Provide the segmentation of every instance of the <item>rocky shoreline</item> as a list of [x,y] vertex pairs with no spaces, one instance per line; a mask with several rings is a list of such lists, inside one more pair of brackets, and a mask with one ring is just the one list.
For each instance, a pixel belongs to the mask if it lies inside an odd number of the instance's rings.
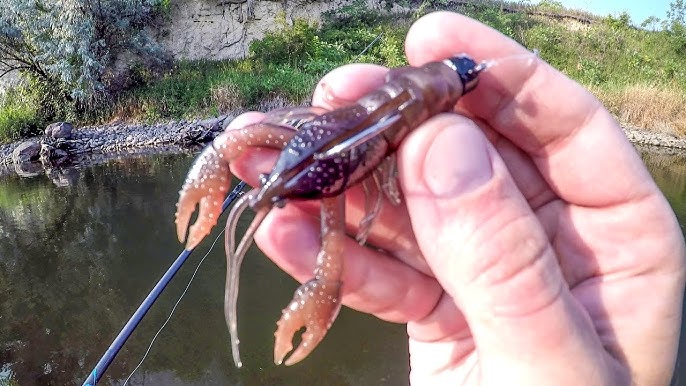
[[170,122],[151,125],[116,123],[99,126],[84,127],[57,134],[52,125],[47,128],[44,135],[5,145],[0,146],[0,176],[15,173],[25,177],[29,177],[50,172],[57,168],[88,165],[105,162],[112,159],[156,153],[180,152],[189,149],[194,149],[212,140],[235,117],[231,115],[223,115],[218,117],[203,120]]
[[[233,119],[235,115],[223,115],[219,117],[193,121],[178,121],[151,125],[116,123],[100,126],[91,126],[72,130],[65,136],[55,134],[54,128],[48,127],[45,135],[20,142],[0,146],[0,176],[14,173],[27,177],[38,175],[43,173],[48,174],[61,167],[82,166],[105,162],[112,159],[156,153],[178,152],[196,149],[210,141]],[[643,146],[656,146],[676,152],[686,152],[686,139],[681,139],[671,135],[632,128],[626,128],[625,133],[632,143]],[[18,147],[28,144],[33,147],[32,154],[23,158],[17,156]]]
[[636,128],[624,128],[624,131],[629,140],[636,145],[645,145],[654,146],[673,149],[674,150],[686,152],[686,139],[676,137],[676,136],[664,133],[647,131]]

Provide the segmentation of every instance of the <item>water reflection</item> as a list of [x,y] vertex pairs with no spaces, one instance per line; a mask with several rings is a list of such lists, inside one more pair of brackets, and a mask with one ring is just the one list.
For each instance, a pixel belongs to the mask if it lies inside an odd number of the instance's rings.
[[[0,186],[0,385],[59,385],[81,383],[127,319],[181,249],[174,236],[173,213],[179,187],[192,159],[188,156],[163,156],[143,159],[123,160],[79,171],[66,171],[57,176],[66,182],[58,189],[53,182],[54,176],[44,175],[29,180],[9,175]],[[296,285],[254,249],[244,264],[239,314],[240,330],[245,367],[238,372],[232,365],[223,313],[224,258],[221,243],[207,258],[191,288],[131,384],[193,385],[198,384],[240,385],[245,384],[406,384],[408,371],[404,326],[390,324],[350,311],[344,311],[324,343],[308,361],[294,368],[276,367],[271,363],[274,327],[281,309],[289,300]],[[138,362],[188,280],[196,263],[209,245],[207,241],[199,248],[138,328],[107,372],[103,384],[120,384]]]
[[644,161],[656,182],[669,201],[677,216],[683,229],[686,224],[686,155],[682,152],[675,153],[665,149],[646,147],[639,148]]
[[[653,147],[640,147],[639,150],[644,161],[658,185],[669,201],[676,214],[686,238],[686,154]],[[686,316],[682,321],[682,332],[679,349],[679,357],[672,385],[681,385],[686,384]],[[686,310],[686,303],[684,307]]]
[[[192,158],[186,155],[123,160],[82,170],[68,170],[29,179],[8,175],[0,186],[0,385],[57,385],[81,383],[120,328],[179,252],[172,221],[177,192]],[[345,309],[316,353],[295,368],[275,367],[271,362],[275,322],[282,306],[289,301],[296,284],[254,249],[244,263],[239,312],[241,347],[245,367],[238,372],[232,365],[222,307],[224,272],[223,248],[218,245],[208,257],[191,288],[131,384],[198,385],[309,384],[346,385],[371,384],[406,385],[408,371],[405,327],[386,323]],[[127,343],[106,374],[103,384],[120,384],[142,357],[147,346],[186,284],[196,264],[212,240],[201,245]],[[683,227],[686,222],[686,157],[641,149],[644,160],[673,207]],[[686,363],[680,362],[674,384],[686,380]],[[680,357],[686,358],[686,337],[682,337]],[[54,180],[65,182],[55,186]]]

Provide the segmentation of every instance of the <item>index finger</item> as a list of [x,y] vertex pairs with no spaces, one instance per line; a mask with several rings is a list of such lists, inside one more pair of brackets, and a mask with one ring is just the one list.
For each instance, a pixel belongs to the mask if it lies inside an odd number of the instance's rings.
[[480,75],[480,83],[475,90],[461,100],[460,106],[507,138],[529,155],[551,188],[564,200],[578,205],[600,207],[632,201],[656,193],[657,189],[637,154],[614,119],[598,100],[582,87],[541,60],[501,60],[528,52],[524,47],[497,31],[465,16],[447,12],[436,12],[418,20],[409,31],[406,43],[406,54],[411,65],[419,65],[465,52],[478,60],[500,59],[503,63],[495,66]]

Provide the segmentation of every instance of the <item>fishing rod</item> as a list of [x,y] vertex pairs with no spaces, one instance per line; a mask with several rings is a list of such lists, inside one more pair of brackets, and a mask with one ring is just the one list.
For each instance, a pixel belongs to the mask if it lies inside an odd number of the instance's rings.
[[[143,301],[122,329],[85,380],[82,386],[95,386],[99,381],[113,360],[146,314],[175,275],[180,269],[194,249],[184,249],[172,264]],[[244,181],[240,181],[227,197],[222,206],[222,213],[230,206],[241,193],[246,184]]]

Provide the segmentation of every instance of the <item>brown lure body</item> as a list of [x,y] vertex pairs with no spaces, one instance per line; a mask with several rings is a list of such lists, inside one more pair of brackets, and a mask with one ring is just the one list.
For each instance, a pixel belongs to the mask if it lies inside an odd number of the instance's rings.
[[[322,114],[315,119],[303,123],[284,149],[269,176],[264,177],[262,190],[251,204],[253,208],[275,204],[285,199],[314,199],[336,196],[366,177],[389,155],[395,151],[404,137],[415,127],[433,115],[453,109],[457,100],[463,93],[463,85],[453,70],[441,62],[434,62],[418,68],[407,67],[391,70],[384,85],[361,98],[355,104]],[[370,128],[375,128],[381,132],[348,150],[324,154],[343,139],[348,138]],[[387,126],[374,126],[384,122]]]
[[[488,66],[484,63],[477,64],[469,57],[463,55],[417,67],[404,67],[389,71],[384,85],[359,99],[355,104],[328,112],[315,108],[297,108],[269,113],[264,121],[241,129],[224,132],[202,153],[190,170],[181,192],[176,215],[177,231],[180,240],[184,241],[190,217],[199,202],[200,210],[196,223],[190,227],[186,248],[192,249],[208,234],[221,212],[221,204],[230,186],[229,163],[249,147],[268,147],[282,150],[272,171],[260,177],[261,185],[241,198],[229,215],[227,226],[227,286],[225,300],[225,312],[231,335],[235,362],[240,368],[235,310],[240,263],[258,226],[273,206],[282,206],[289,200],[321,199],[322,246],[318,256],[313,279],[301,286],[277,323],[274,362],[280,364],[292,348],[292,338],[297,331],[305,327],[301,344],[286,361],[287,365],[297,363],[309,354],[323,338],[340,310],[340,293],[345,239],[344,192],[350,187],[362,181],[367,191],[370,185],[383,190],[393,203],[399,201],[393,178],[393,154],[409,132],[434,115],[453,110],[459,98],[475,86],[480,72]],[[234,248],[237,219],[248,205],[258,213],[238,246]],[[357,239],[363,243],[374,217],[380,208],[382,197],[380,193],[376,202],[362,221]]]

